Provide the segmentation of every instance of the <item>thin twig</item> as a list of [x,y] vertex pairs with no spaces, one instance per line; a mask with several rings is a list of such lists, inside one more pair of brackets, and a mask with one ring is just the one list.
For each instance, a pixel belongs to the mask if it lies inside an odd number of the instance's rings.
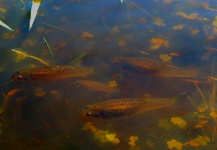
[[39,58],[25,53],[14,49],[10,49],[13,51],[19,54],[21,54],[25,56],[36,60],[46,65],[46,66],[50,66],[48,63],[43,60]]
[[205,105],[206,103],[207,105],[207,101],[204,95],[196,83],[194,82],[195,85],[197,89],[201,95]]
[[48,49],[51,56],[53,66],[54,64],[55,66],[55,62],[52,51],[51,50],[49,45],[48,44],[48,43],[44,37],[43,39],[45,44]]

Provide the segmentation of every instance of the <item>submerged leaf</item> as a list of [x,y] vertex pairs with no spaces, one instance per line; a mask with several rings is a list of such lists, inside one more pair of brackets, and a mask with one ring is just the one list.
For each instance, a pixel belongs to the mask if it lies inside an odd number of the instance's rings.
[[182,143],[175,140],[175,139],[171,139],[173,140],[167,141],[167,145],[169,149],[173,149],[174,150],[174,149],[178,150],[182,150],[182,146],[183,144]]
[[180,128],[184,128],[186,126],[187,122],[181,118],[179,117],[172,117],[171,119],[171,123],[180,127]]
[[136,147],[135,141],[136,142],[138,140],[138,136],[131,136],[129,139],[128,145],[129,143],[130,147]]
[[210,138],[206,136],[203,136],[199,135],[198,137],[192,140],[191,140],[185,144],[189,144],[188,145],[196,147],[208,145],[206,144],[210,142]]

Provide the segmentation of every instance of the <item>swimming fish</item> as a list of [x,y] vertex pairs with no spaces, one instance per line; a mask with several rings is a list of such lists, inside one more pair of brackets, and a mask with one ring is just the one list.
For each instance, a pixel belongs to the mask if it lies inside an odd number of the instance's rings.
[[98,119],[118,119],[125,118],[137,115],[151,110],[163,108],[172,106],[176,100],[177,98],[178,97],[168,98],[151,98],[146,97],[142,98],[133,98],[115,99],[97,103],[96,104],[88,105],[85,110],[81,111],[81,115]]
[[109,93],[114,93],[118,92],[118,89],[110,87],[110,86],[103,84],[99,82],[88,80],[78,80],[74,83],[82,85],[90,89],[94,90],[101,91]]
[[44,67],[38,67],[29,69],[21,70],[17,72],[11,76],[11,79],[15,81],[52,81],[59,80],[67,78],[76,77],[85,77],[93,72],[93,68],[91,67],[84,67],[66,66],[48,66]]
[[196,77],[198,74],[197,70],[181,67],[174,66],[164,63],[151,60],[146,58],[128,57],[116,57],[118,58],[114,58],[112,61],[115,65],[124,70],[148,77]]

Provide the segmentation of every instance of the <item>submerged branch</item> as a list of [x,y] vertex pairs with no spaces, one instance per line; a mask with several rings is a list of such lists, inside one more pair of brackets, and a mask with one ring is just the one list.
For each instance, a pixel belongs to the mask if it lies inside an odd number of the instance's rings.
[[12,51],[25,56],[36,60],[46,65],[46,66],[50,66],[48,63],[43,60],[39,58],[25,53],[14,49],[11,49]]

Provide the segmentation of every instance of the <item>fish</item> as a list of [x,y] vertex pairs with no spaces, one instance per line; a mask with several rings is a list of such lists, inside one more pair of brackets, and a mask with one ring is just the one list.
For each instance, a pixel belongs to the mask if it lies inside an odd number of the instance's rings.
[[118,67],[126,71],[134,73],[140,75],[148,77],[197,77],[198,75],[198,73],[196,69],[180,67],[176,66],[170,65],[169,64],[155,61],[145,58],[131,57],[117,57],[113,59],[112,58],[112,63],[116,65]]
[[14,81],[52,81],[64,79],[74,77],[85,77],[93,72],[94,69],[91,67],[73,66],[48,66],[44,67],[36,67],[34,68],[21,70],[15,73],[11,76],[11,79]]
[[82,85],[90,89],[94,90],[101,91],[109,93],[114,93],[118,92],[118,89],[110,87],[111,86],[106,85],[96,81],[86,80],[78,80],[74,83],[77,84]]
[[105,101],[90,105],[87,105],[85,109],[80,112],[80,115],[91,118],[100,119],[121,119],[130,117],[138,115],[143,113],[149,111],[157,109],[164,108],[172,106],[175,102],[178,96],[170,98],[152,98],[148,97],[136,98],[132,98],[114,99]]

